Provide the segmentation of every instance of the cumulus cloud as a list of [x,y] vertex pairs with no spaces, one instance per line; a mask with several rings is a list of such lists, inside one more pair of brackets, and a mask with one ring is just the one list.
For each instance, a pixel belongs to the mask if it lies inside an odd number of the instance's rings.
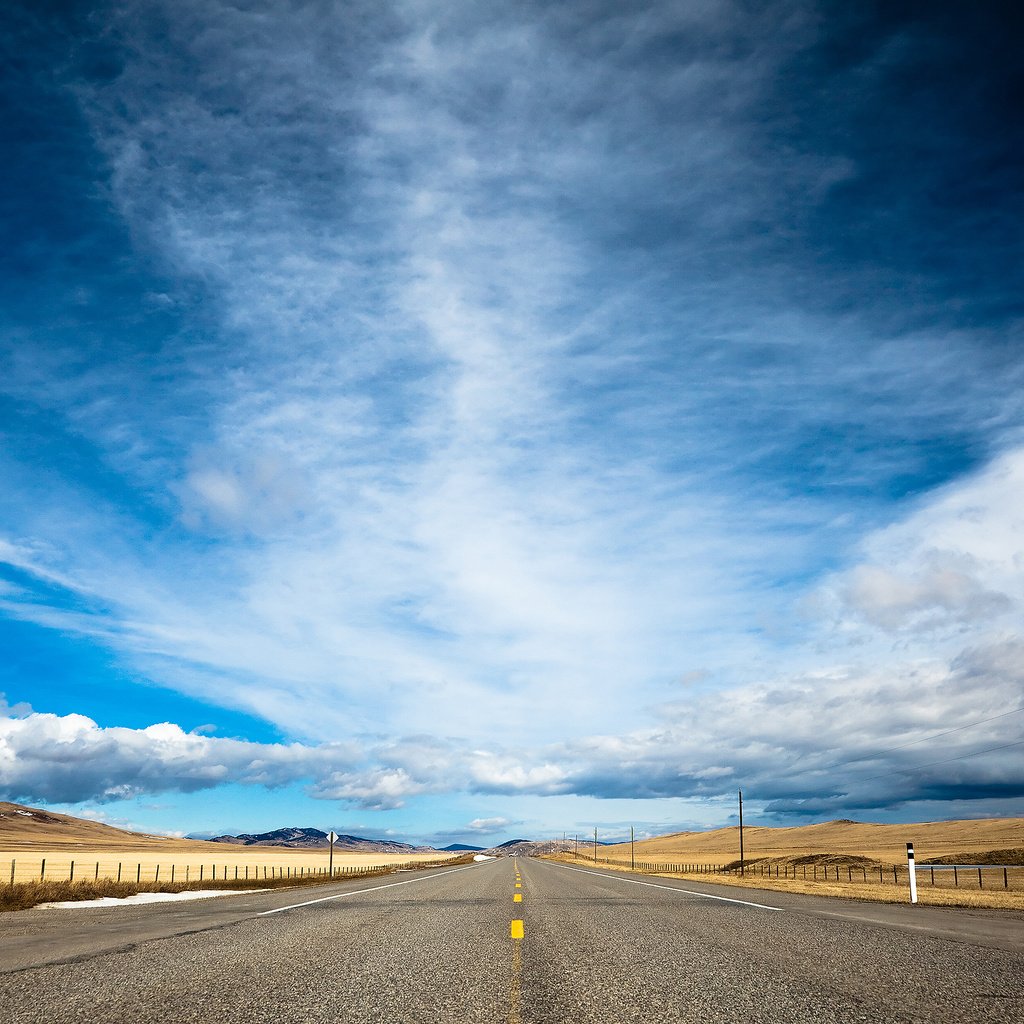
[[86,716],[25,713],[14,716],[5,706],[0,717],[0,788],[12,798],[56,802],[105,801],[170,791],[195,792],[229,782],[275,787],[357,763],[358,754],[351,745],[323,746],[315,750],[298,744],[262,744],[185,732],[172,723],[155,724],[144,729],[102,728]]
[[973,572],[968,559],[934,555],[920,571],[899,573],[879,566],[859,566],[849,572],[842,595],[848,607],[873,625],[889,630],[896,630],[911,624],[942,623],[949,621],[969,622],[987,619],[1011,609],[1013,603],[1007,594],[985,590]]
[[[457,743],[422,736],[376,746],[260,744],[202,736],[165,723],[144,729],[102,728],[84,717],[24,713],[0,718],[0,789],[16,798],[55,801],[109,800],[172,790],[190,792],[229,782],[272,787],[307,779],[309,795],[374,810],[397,808],[421,793],[463,793],[546,796],[570,794],[610,799],[681,797],[715,799],[740,787],[778,814],[819,814],[824,807],[849,812],[919,804],[1024,797],[1024,777],[1007,749],[1019,744],[1021,696],[1024,691],[1024,646],[1017,640],[965,650],[953,662],[923,658],[885,669],[856,666],[782,678],[717,694],[714,701],[686,701],[664,706],[659,727],[532,748],[467,751]],[[513,822],[498,816],[471,821],[467,832],[496,832]]]
[[972,627],[994,630],[1013,626],[1024,604],[1024,519],[1018,511],[1024,487],[1024,449],[1016,447],[999,454],[983,471],[941,489],[913,514],[866,538],[861,546],[863,560],[831,581],[830,594],[838,603],[838,615],[893,633],[912,634],[940,629],[956,632]]

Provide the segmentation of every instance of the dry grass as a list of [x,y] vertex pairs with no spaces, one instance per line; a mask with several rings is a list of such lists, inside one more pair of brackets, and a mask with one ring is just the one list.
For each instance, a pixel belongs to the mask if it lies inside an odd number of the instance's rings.
[[[840,820],[789,828],[774,828],[752,825],[744,827],[744,853],[747,860],[762,857],[786,857],[827,853],[855,855],[890,865],[905,862],[905,843],[913,841],[918,861],[935,861],[947,855],[961,855],[1024,847],[1024,818],[1002,818],[891,825]],[[738,858],[739,841],[738,828],[731,827],[703,832],[681,832],[639,841],[635,845],[636,859],[656,863],[697,863],[724,865]],[[600,855],[621,860],[630,857],[627,843],[602,848]]]
[[[13,863],[15,882],[70,879],[74,863],[74,880],[170,881],[173,868],[175,882],[210,878],[240,880],[271,879],[283,874],[287,878],[300,878],[325,872],[329,862],[329,851],[307,851],[276,847],[244,847],[225,844],[199,843],[198,847],[185,841],[164,840],[159,848],[134,849],[80,848],[71,851],[40,847],[12,851],[0,850],[0,885],[10,882]],[[335,852],[333,863],[336,871],[348,874],[405,865],[412,866],[453,860],[458,854],[434,853],[403,854],[371,853],[363,854]]]
[[[643,874],[698,882],[732,889],[741,888],[763,893],[784,892],[806,894],[872,902],[909,903],[909,892],[905,873],[901,876],[899,884],[893,885],[891,873],[886,884],[848,882],[845,876],[841,882],[791,878],[729,875],[728,880],[716,875],[660,870]],[[918,895],[920,904],[925,905],[1024,910],[1024,885],[1019,890],[953,888],[949,885],[932,888],[919,871]],[[544,858],[571,864],[585,865],[594,863],[575,859],[571,854],[557,854]],[[631,873],[628,864],[607,862],[599,861],[599,868]]]
[[[173,866],[175,881],[196,881],[201,870],[205,882],[216,872],[218,880],[230,879],[253,880],[266,874],[268,881],[283,874],[285,878],[302,878],[324,872],[329,864],[329,850],[306,850],[281,847],[254,847],[197,840],[168,838],[124,831],[101,823],[11,803],[0,803],[0,883],[69,879],[73,870],[74,880],[169,881]],[[351,852],[335,850],[333,865],[347,873],[455,859],[459,854],[433,851],[422,853]]]
[[[151,882],[117,881],[108,879],[73,881],[66,880],[35,880],[0,886],[0,912],[28,909],[43,903],[79,901],[110,897],[122,899],[142,892],[175,893],[208,889],[242,890],[288,888],[325,884],[328,880],[323,875],[308,875],[246,880],[223,879],[185,882]],[[365,878],[391,874],[401,869],[401,865],[392,864],[381,866],[366,866],[348,871],[347,878]],[[467,863],[472,858],[464,855],[455,859],[453,863]],[[420,861],[415,867],[424,868],[434,865]],[[451,864],[454,860],[445,860],[444,864]]]
[[[645,873],[759,890],[796,892],[884,902],[906,902],[909,898],[906,868],[906,842],[914,842],[917,863],[1017,865],[1006,872],[1007,890],[1001,869],[990,868],[982,872],[982,889],[975,869],[934,871],[918,871],[919,902],[935,905],[1024,909],[1024,833],[1024,819],[1005,818],[891,825],[838,821],[788,828],[744,827],[744,859],[747,877],[730,874],[727,881],[713,870],[738,867],[739,835],[736,827],[700,832],[677,833],[635,842],[635,860]],[[630,849],[629,843],[598,848],[599,866],[629,871]],[[581,858],[593,863],[592,847],[580,843]],[[578,862],[569,854],[553,858],[571,863]],[[893,881],[893,866],[898,869],[899,883]]]

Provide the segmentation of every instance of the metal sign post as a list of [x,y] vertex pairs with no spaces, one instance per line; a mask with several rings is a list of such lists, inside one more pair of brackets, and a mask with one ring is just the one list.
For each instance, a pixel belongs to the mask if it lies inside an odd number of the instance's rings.
[[333,880],[333,849],[338,837],[336,833],[332,830],[328,833],[329,849],[329,875]]
[[916,872],[914,848],[912,843],[907,843],[908,872],[909,880],[911,903],[915,905],[918,901],[916,879]]

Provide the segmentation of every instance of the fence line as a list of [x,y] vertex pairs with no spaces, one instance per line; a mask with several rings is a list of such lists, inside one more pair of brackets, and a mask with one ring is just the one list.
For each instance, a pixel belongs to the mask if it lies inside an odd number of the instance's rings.
[[[799,865],[757,860],[744,862],[744,874],[748,877],[803,880],[808,882],[851,883],[887,885],[891,869],[885,865]],[[1014,891],[1024,890],[1024,865],[985,864],[917,864],[917,878],[920,886],[923,873],[929,871],[930,887],[946,888],[936,881],[935,871],[951,871],[953,887],[959,888],[963,880],[969,877],[978,889],[984,889],[986,872],[990,881],[995,871],[995,888],[1011,889],[1010,880],[1015,880]],[[740,877],[740,867],[695,862],[671,863],[636,861],[636,870],[643,873],[704,874]],[[619,867],[630,867],[631,861],[601,857],[580,851],[574,856],[598,866],[602,863]],[[907,884],[907,866],[891,865],[892,885]]]
[[[190,884],[192,866],[198,866],[198,881],[203,882],[209,864],[209,881],[248,881],[252,867],[251,881],[259,881],[261,868],[263,880],[294,880],[298,882],[318,878],[328,880],[369,873],[437,867],[448,863],[452,858],[424,861],[397,861],[356,865],[335,865],[332,873],[327,866],[303,865],[256,864],[247,863],[243,865],[205,862],[197,865],[160,862],[149,864],[137,860],[135,884],[160,883],[161,868],[170,868],[170,883],[181,884],[180,868],[184,867],[184,884]],[[71,861],[66,868],[55,866],[51,857],[51,868],[47,872],[47,858],[43,857],[38,862],[23,860],[20,866],[17,858],[12,858],[10,862],[9,886],[30,880],[84,882],[91,875],[93,881],[100,881],[102,860],[91,862],[83,869],[81,862]],[[116,881],[120,883],[126,866],[130,866],[130,861],[117,861],[116,866]],[[114,880],[113,861],[101,878]],[[37,872],[34,866],[36,862],[39,866]],[[93,872],[88,870],[94,864]]]

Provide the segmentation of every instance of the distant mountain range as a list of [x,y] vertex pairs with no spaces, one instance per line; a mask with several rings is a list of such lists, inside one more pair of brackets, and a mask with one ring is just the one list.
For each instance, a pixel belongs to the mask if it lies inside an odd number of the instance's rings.
[[[185,840],[125,831],[102,823],[14,803],[0,802],[0,849],[15,851],[23,849],[35,850],[43,846],[56,850],[84,847],[131,849],[158,848],[188,842],[199,841],[243,847],[274,847],[311,850],[328,850],[327,832],[314,828],[289,827],[253,834],[223,835],[211,838],[207,834],[186,836]],[[460,853],[485,853],[492,856],[529,856],[573,849],[573,840],[534,841],[517,837],[489,849],[462,843],[453,843],[443,848],[443,852]],[[432,851],[433,847],[341,834],[334,847],[338,852],[403,854]],[[580,849],[593,844],[580,837]]]
[[511,855],[524,856],[532,856],[560,852],[573,849],[573,840],[558,840],[534,841],[520,838],[507,841],[497,846],[488,849],[483,852],[492,856],[507,856]]
[[[288,827],[257,834],[224,835],[209,839],[210,842],[247,846],[283,847],[297,849],[326,849],[330,846],[326,832],[313,828]],[[386,840],[376,840],[339,833],[334,845],[336,850],[355,852],[411,853],[429,850],[429,847],[416,847],[410,844]]]

